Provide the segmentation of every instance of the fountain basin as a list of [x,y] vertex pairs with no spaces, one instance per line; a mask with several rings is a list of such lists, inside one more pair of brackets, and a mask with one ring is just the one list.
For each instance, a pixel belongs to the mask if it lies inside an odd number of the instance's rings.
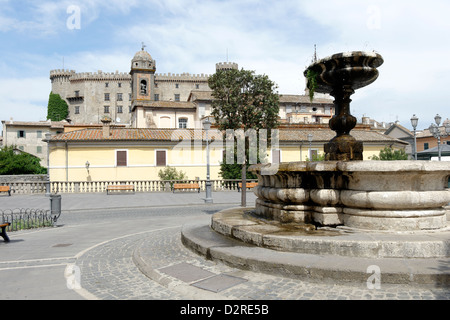
[[397,161],[327,161],[323,162],[303,162],[281,163],[277,172],[269,175],[264,174],[268,165],[260,164],[251,166],[250,170],[258,175],[258,185],[254,190],[257,197],[255,214],[263,218],[288,223],[309,223],[324,226],[335,226],[340,225],[355,229],[408,231],[441,229],[446,227],[446,211],[444,207],[450,202],[450,191],[447,187],[450,174],[450,166],[443,162]]

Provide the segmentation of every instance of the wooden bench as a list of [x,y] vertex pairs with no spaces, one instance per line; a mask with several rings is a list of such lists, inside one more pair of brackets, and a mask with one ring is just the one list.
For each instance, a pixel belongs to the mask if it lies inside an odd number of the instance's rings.
[[9,196],[11,196],[11,190],[9,186],[0,186],[0,192],[8,192]]
[[[249,189],[253,188],[258,185],[258,182],[246,182],[246,188]],[[242,182],[238,183],[238,191],[239,193],[242,187],[242,183],[240,183]]]
[[175,193],[175,190],[192,189],[197,189],[199,194],[200,192],[200,187],[198,183],[175,183],[173,186],[173,193]]
[[112,190],[113,191],[133,191],[133,195],[135,192],[135,190],[134,185],[108,185],[107,188],[107,194],[110,194]]
[[5,242],[9,242],[10,240],[8,236],[7,235],[6,231],[6,227],[10,225],[10,223],[8,222],[6,223],[0,224],[1,229],[0,236],[3,237],[3,238]]

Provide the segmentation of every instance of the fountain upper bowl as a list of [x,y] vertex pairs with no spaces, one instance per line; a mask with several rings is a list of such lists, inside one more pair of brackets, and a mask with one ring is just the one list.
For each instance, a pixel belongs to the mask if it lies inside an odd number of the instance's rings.
[[[361,88],[370,84],[378,78],[378,72],[377,68],[384,62],[382,56],[374,52],[354,51],[335,54],[312,63],[304,72],[306,78],[309,71],[313,71],[316,75],[316,86],[315,91],[322,93],[330,93],[335,88],[339,86],[350,86],[353,90]],[[308,78],[308,89],[310,84]]]

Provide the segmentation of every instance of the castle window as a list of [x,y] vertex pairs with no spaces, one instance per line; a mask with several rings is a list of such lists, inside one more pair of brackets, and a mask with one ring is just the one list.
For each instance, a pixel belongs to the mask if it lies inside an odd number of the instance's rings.
[[105,87],[108,87],[109,85],[109,83],[107,81],[105,84]]
[[186,118],[181,118],[178,120],[179,128],[183,129],[187,128],[188,119]]
[[129,107],[129,113],[133,112],[132,111],[132,109],[130,105]]
[[122,94],[123,93],[117,93],[117,101],[123,101]]
[[78,90],[76,91],[75,92],[75,97],[79,97],[79,90]]
[[199,84],[197,84],[195,85],[196,89],[199,89]]
[[129,93],[129,101],[132,101],[132,95],[133,94]]
[[157,101],[159,101],[159,94],[155,94],[154,96],[154,100]]
[[121,106],[117,106],[117,113],[122,113],[123,111],[123,107]]
[[119,81],[118,85],[119,89],[121,87],[121,83]]
[[178,102],[180,101],[180,94],[175,94],[174,96],[174,100]]
[[110,94],[109,93],[105,93],[104,96],[105,100],[104,98],[105,101],[110,101]]
[[79,106],[75,106],[75,114],[79,114],[80,112],[80,107]]
[[177,82],[175,85],[175,88],[179,88],[179,84]]
[[109,106],[104,106],[104,113],[109,113]]
[[141,80],[140,83],[140,94],[143,95],[147,95],[147,81],[145,80]]

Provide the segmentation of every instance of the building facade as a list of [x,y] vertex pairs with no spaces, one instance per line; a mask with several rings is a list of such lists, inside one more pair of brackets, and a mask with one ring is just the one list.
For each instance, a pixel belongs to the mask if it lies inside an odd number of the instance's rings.
[[[53,93],[59,94],[67,103],[69,107],[68,121],[72,123],[95,124],[100,124],[103,117],[107,116],[116,124],[122,124],[136,128],[201,128],[201,120],[211,112],[212,92],[208,85],[209,75],[184,73],[180,74],[156,74],[156,62],[146,50],[142,49],[136,53],[131,61],[130,72],[126,73],[122,72],[106,73],[102,71],[77,73],[73,70],[50,70],[50,76]],[[327,123],[334,113],[333,99],[326,95],[320,95],[311,102],[309,95],[280,95],[280,109],[279,116],[282,123],[304,124],[317,123]],[[216,70],[223,69],[238,69],[238,64],[231,62],[216,63]]]

